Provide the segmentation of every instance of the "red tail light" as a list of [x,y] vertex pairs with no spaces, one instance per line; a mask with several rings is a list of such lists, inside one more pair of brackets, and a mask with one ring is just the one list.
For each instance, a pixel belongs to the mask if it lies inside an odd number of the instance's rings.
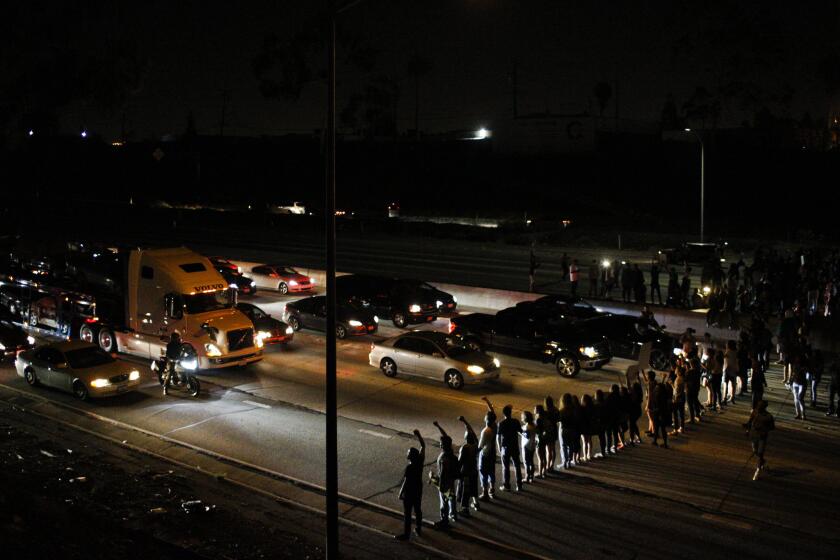
[[99,318],[97,317],[89,317],[85,319],[85,323],[94,323],[99,321]]
[[450,319],[448,328],[448,332],[451,334],[455,330],[456,326]]

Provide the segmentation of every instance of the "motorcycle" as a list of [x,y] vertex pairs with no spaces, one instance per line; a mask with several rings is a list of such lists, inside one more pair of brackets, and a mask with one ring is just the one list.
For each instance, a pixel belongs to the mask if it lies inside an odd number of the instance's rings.
[[192,372],[196,371],[198,363],[194,349],[188,345],[184,345],[177,360],[170,360],[164,355],[152,362],[151,368],[156,374],[160,385],[163,386],[169,377],[169,381],[168,388],[175,388],[185,390],[191,397],[197,397],[200,393],[201,386],[199,381]]

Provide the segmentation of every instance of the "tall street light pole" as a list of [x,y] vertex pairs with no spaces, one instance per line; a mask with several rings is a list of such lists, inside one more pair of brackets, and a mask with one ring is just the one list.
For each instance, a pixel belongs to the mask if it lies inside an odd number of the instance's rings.
[[704,242],[704,218],[705,202],[704,204],[705,190],[704,178],[705,172],[705,155],[704,144],[701,136],[694,130],[690,128],[685,128],[685,132],[692,133],[697,139],[700,145],[700,164],[701,162],[700,171],[700,243]]

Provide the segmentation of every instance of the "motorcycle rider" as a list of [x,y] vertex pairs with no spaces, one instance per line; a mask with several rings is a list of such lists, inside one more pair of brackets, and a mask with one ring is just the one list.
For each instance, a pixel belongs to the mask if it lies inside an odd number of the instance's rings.
[[172,333],[170,340],[167,344],[165,356],[166,360],[166,369],[164,374],[163,395],[168,395],[168,387],[172,381],[172,377],[176,374],[175,368],[177,363],[181,356],[182,348],[182,343],[180,335],[177,331]]

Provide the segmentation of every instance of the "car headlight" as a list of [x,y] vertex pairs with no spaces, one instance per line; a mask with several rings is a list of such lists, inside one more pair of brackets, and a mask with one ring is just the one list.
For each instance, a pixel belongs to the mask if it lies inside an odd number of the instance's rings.
[[379,319],[378,316],[374,316],[373,318],[374,322],[378,324],[379,323]]
[[707,285],[708,286],[703,286],[702,290],[704,295],[708,296],[711,292],[711,287]]
[[443,306],[443,302],[441,300],[437,300],[436,303],[436,307],[438,307],[438,308]]
[[298,284],[298,282],[293,280],[289,280],[291,281],[288,281],[288,285],[291,286],[297,286]]
[[252,288],[256,286],[256,285],[255,281],[252,281],[251,280],[250,285]]
[[483,367],[476,365],[470,365],[467,367],[467,371],[472,374],[476,375],[480,375],[481,374],[485,371]]
[[4,344],[0,343],[0,351],[5,351],[6,348]]
[[414,313],[418,313],[422,310],[421,309],[420,305],[416,304],[412,304],[409,308],[409,312]]
[[452,297],[453,303],[457,303],[457,301],[458,301],[456,296],[454,294]]
[[579,350],[580,353],[589,358],[593,358],[597,355],[596,351],[594,347],[588,346],[590,347],[580,347]]
[[267,331],[261,331],[263,330],[256,332],[256,339],[261,340],[263,340],[271,337],[271,333]]
[[680,348],[674,348],[673,350],[673,354],[676,356],[680,357],[684,355],[684,353],[682,349]]
[[290,326],[288,326],[285,331],[285,332],[287,335],[291,335],[294,333],[294,329]]
[[499,368],[500,366],[500,362],[498,358],[493,358],[493,363],[496,368]]
[[197,359],[193,358],[192,359],[186,360],[179,362],[180,368],[187,370],[196,370],[198,365]]
[[207,343],[203,346],[205,347],[205,351],[208,357],[217,357],[222,355],[221,350],[215,344],[211,343]]
[[129,380],[132,381],[140,379],[140,375],[139,371],[135,370],[134,370],[129,373]]
[[354,327],[360,327],[362,326],[362,322],[357,320],[352,320],[348,321],[349,326]]
[[234,289],[238,289],[238,285],[235,283],[230,283],[229,286],[229,288]]
[[34,345],[36,341],[34,337],[32,336],[27,336],[27,341],[30,345]]
[[106,387],[106,386],[110,385],[110,381],[107,379],[102,378],[98,378],[93,380],[90,382],[91,387],[98,388]]

